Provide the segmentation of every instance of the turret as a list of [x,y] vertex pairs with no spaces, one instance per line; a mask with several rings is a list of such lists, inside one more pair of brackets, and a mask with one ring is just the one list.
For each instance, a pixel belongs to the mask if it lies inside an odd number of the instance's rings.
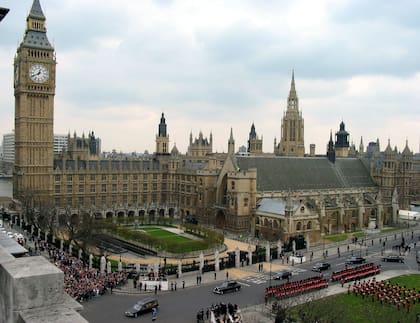
[[158,128],[158,133],[156,136],[156,154],[169,154],[169,136],[167,133],[167,128],[166,121],[164,115],[164,113],[161,114],[160,122]]
[[332,136],[332,131],[330,131],[330,139],[327,146],[327,156],[328,160],[332,163],[335,163],[336,156],[335,151],[334,144]]
[[361,137],[359,147],[359,156],[363,156],[364,154],[364,150],[363,137]]
[[349,149],[350,145],[349,144],[349,134],[345,129],[345,125],[343,121],[342,121],[339,126],[339,130],[336,134],[335,149],[337,158],[338,157],[348,157]]
[[253,122],[251,128],[249,135],[248,143],[247,152],[251,154],[262,154],[262,137],[260,140],[255,130],[255,126]]

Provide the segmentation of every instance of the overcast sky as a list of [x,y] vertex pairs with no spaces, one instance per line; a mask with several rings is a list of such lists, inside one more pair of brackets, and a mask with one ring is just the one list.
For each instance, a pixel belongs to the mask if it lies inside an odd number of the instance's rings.
[[[102,149],[129,152],[155,151],[155,138],[161,113],[165,112],[171,148],[175,144],[182,153],[186,152],[191,131],[196,138],[201,130],[207,138],[212,131],[214,143],[213,151],[226,152],[231,126],[237,147],[246,145],[252,121],[258,135],[263,137],[263,151],[273,152],[274,138],[280,139],[281,122],[290,88],[291,72],[295,70],[296,87],[305,124],[305,144],[307,153],[311,143],[316,144],[316,153],[324,154],[330,131],[336,132],[342,119],[357,148],[362,135],[365,145],[379,137],[382,151],[388,140],[402,152],[407,138],[410,149],[418,153],[420,137],[420,1],[368,0],[318,1],[240,0],[187,0],[183,1],[159,0],[40,0],[47,19],[47,36],[55,47],[57,58],[57,83],[55,101],[54,134],[93,132],[102,139]],[[13,56],[24,35],[26,18],[33,0],[2,0],[0,5],[11,10],[0,25],[0,136],[14,129]]]

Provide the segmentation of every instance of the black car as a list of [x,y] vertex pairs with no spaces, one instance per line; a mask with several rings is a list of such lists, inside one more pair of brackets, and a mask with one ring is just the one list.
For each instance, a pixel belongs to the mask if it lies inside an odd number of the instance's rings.
[[232,280],[230,281],[226,281],[221,284],[213,289],[213,292],[217,294],[223,294],[227,292],[235,291],[239,291],[241,289],[241,285],[236,281]]
[[312,271],[320,272],[324,270],[327,270],[332,266],[328,263],[324,262],[320,262],[313,265],[315,266],[312,267]]
[[361,264],[365,262],[367,260],[365,259],[366,258],[353,256],[349,258],[344,262],[347,264]]
[[127,264],[123,267],[124,272],[127,274],[129,279],[130,279],[134,278],[138,276],[138,272],[137,272],[135,264],[131,263]]
[[143,313],[152,311],[153,308],[157,308],[159,306],[158,301],[156,298],[151,297],[147,298],[146,298],[139,301],[126,311],[125,312],[125,316],[130,317],[135,317],[135,318],[139,315]]
[[292,276],[292,273],[290,271],[286,270],[282,270],[282,271],[275,272],[272,277],[274,280],[287,279]]
[[387,262],[397,262],[404,263],[404,258],[402,256],[396,255],[387,255],[383,257],[382,256],[382,261]]

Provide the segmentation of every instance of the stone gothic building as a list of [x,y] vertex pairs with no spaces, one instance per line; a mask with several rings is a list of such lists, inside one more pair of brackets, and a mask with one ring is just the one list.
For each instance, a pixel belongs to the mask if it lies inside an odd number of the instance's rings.
[[95,218],[122,217],[167,217],[182,220],[187,216],[193,216],[202,224],[214,226],[228,231],[245,233],[265,239],[286,241],[291,236],[302,235],[316,242],[322,235],[363,229],[373,222],[379,228],[396,222],[398,207],[405,207],[414,199],[419,200],[418,188],[413,189],[413,177],[420,172],[413,167],[413,154],[407,146],[401,154],[388,146],[384,152],[380,152],[378,143],[373,153],[361,150],[353,157],[349,157],[348,134],[342,122],[334,144],[331,132],[327,156],[304,155],[304,124],[295,87],[295,81],[293,72],[287,108],[282,121],[280,144],[275,145],[275,154],[263,154],[262,149],[262,138],[258,137],[253,123],[248,142],[248,156],[235,155],[235,141],[232,128],[227,142],[228,153],[214,154],[212,133],[207,140],[200,131],[197,139],[190,134],[188,152],[182,155],[174,145],[170,150],[168,128],[163,112],[157,128],[155,153],[141,156],[100,155],[95,136],[91,133],[88,138],[72,138],[66,151],[58,155],[53,154],[53,125],[56,67],[55,51],[47,39],[45,17],[37,0],[35,0],[28,17],[24,38],[17,50],[14,63],[15,70],[14,81],[16,153],[14,176],[14,198],[22,201],[30,199],[34,207],[53,207],[59,212],[88,212]]

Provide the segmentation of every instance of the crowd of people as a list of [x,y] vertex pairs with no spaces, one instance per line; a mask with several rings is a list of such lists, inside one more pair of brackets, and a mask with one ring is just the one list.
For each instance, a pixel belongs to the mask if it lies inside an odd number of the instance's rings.
[[59,249],[49,249],[49,253],[56,266],[64,272],[64,289],[66,293],[80,302],[86,301],[95,296],[103,295],[109,289],[112,294],[112,289],[126,282],[127,280],[127,273],[117,271],[108,273],[102,273],[96,268],[89,268],[83,261]]
[[78,301],[83,302],[95,296],[103,295],[109,289],[112,293],[112,289],[126,282],[127,280],[127,274],[123,272],[102,273],[96,268],[91,268],[81,260],[73,256],[68,253],[48,244],[43,240],[32,237],[35,248],[41,251],[48,251],[49,258],[54,264],[64,272],[64,289],[66,293]]
[[242,318],[237,304],[228,303],[228,305],[222,302],[217,304],[213,304],[208,308],[206,310],[202,309],[197,312],[197,323],[211,322],[222,323],[242,323]]
[[[42,252],[48,252],[49,260],[64,272],[64,289],[67,294],[80,302],[86,301],[95,296],[102,295],[109,290],[112,294],[112,289],[125,283],[128,277],[128,273],[118,271],[101,273],[99,269],[95,268],[91,268],[81,260],[39,238],[31,234],[28,241],[33,242],[33,248],[28,246],[30,255],[38,255]],[[25,244],[26,245],[26,237]]]
[[348,291],[349,295],[352,291],[357,296],[362,296],[360,297],[370,299],[373,301],[378,301],[382,304],[388,304],[394,306],[399,310],[404,310],[404,307],[408,313],[412,305],[420,301],[420,291],[418,291],[414,288],[410,289],[405,286],[401,286],[398,284],[394,284],[390,281],[377,281],[374,276],[372,279],[364,281],[356,281],[351,285],[349,283]]
[[265,288],[265,300],[267,301],[268,298],[273,297],[277,299],[295,296],[302,293],[312,291],[319,289],[328,287],[328,280],[323,278],[321,274],[320,276],[313,277],[298,281],[288,281],[287,283]]
[[368,263],[359,266],[350,268],[346,266],[343,270],[336,272],[331,273],[331,281],[340,281],[342,285],[347,282],[350,281],[365,278],[369,276],[375,275],[380,273],[381,269],[381,265],[376,265],[372,263]]

